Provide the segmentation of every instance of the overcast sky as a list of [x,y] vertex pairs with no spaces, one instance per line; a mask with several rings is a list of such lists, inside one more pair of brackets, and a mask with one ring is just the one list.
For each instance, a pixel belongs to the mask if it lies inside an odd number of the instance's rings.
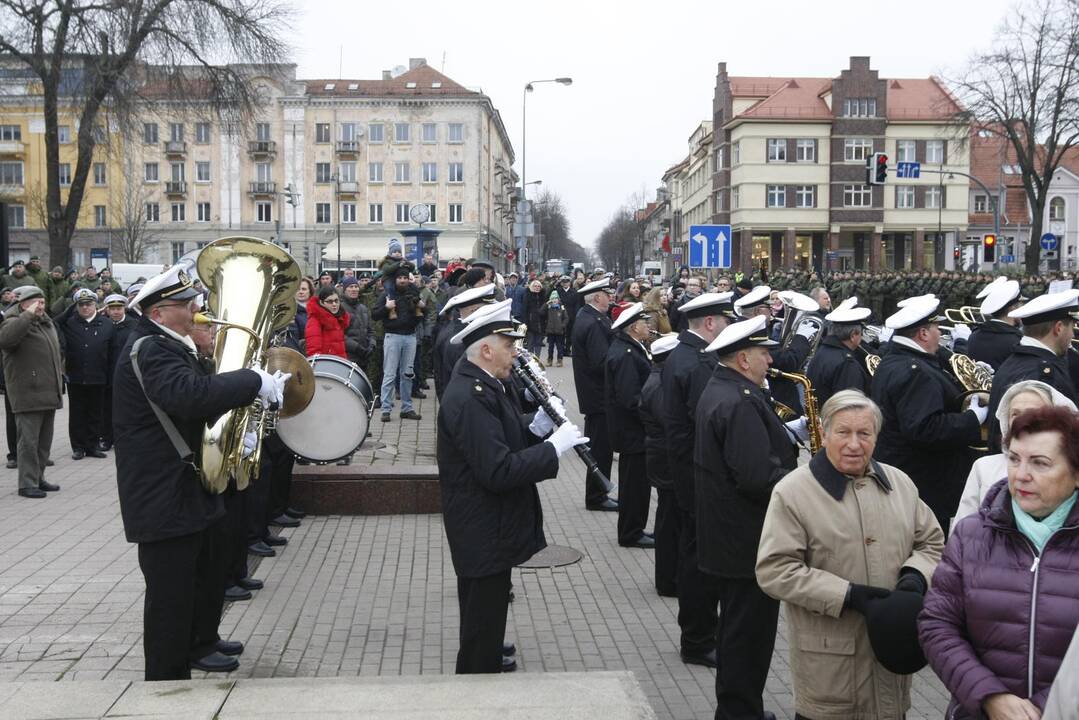
[[527,177],[560,194],[567,205],[574,240],[591,246],[613,211],[642,189],[652,200],[664,169],[686,156],[688,137],[701,120],[710,120],[717,62],[726,60],[730,75],[792,75],[833,77],[847,67],[850,55],[869,55],[883,77],[921,77],[957,70],[975,49],[985,47],[995,28],[1012,6],[1009,0],[905,0],[901,2],[774,0],[764,2],[555,0],[539,3],[469,0],[413,0],[404,4],[323,0],[298,3],[301,18],[292,35],[299,77],[380,78],[381,71],[419,57],[466,87],[483,89],[500,112],[512,140],[520,173],[523,86],[530,80],[572,76],[573,86],[541,85],[528,98]]

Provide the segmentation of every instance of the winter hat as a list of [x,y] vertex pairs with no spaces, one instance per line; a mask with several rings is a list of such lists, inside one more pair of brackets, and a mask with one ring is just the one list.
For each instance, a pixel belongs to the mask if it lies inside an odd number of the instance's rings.
[[557,291],[552,291],[549,296],[548,302],[560,302],[560,298]]
[[387,254],[390,254],[394,252],[403,253],[403,247],[401,242],[397,239],[391,239],[389,242]]
[[342,289],[346,288],[349,286],[358,284],[358,280],[354,277],[346,277],[340,282]]
[[913,674],[926,666],[927,662],[918,640],[917,618],[923,607],[924,598],[920,593],[894,589],[887,597],[870,600],[866,607],[865,620],[871,647],[876,658],[884,668],[893,673],[902,675]]

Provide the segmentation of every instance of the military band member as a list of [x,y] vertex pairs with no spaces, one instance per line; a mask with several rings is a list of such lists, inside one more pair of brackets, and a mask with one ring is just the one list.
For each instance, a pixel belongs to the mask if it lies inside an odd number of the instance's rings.
[[823,317],[828,323],[826,333],[808,365],[807,374],[814,390],[818,407],[822,407],[830,397],[841,390],[854,389],[868,395],[870,386],[870,376],[863,360],[866,355],[859,350],[862,340],[863,324],[872,312],[870,308],[841,307]]
[[537,483],[557,475],[560,456],[575,445],[588,442],[570,422],[557,427],[542,409],[533,416],[522,415],[500,381],[509,377],[517,351],[513,342],[521,336],[510,315],[512,299],[479,310],[450,341],[466,350],[446,389],[439,410],[437,452],[444,524],[456,576],[460,609],[460,646],[456,666],[457,674],[500,673],[512,569],[546,546]]
[[981,314],[985,317],[985,321],[973,330],[967,344],[967,353],[974,360],[984,362],[996,369],[1009,357],[1022,338],[1022,333],[1018,326],[1019,322],[1016,318],[1009,317],[1009,313],[1018,308],[1026,300],[1021,296],[1019,283],[1013,280],[1006,280],[1001,283],[994,283],[989,286],[989,292],[982,302],[980,308]]
[[494,301],[494,285],[488,284],[483,286],[462,290],[448,300],[440,311],[438,315],[457,315],[439,331],[433,351],[433,367],[436,395],[440,399],[452,375],[454,366],[463,353],[462,346],[450,344],[450,339],[464,328],[466,318],[480,308]]
[[884,356],[872,380],[872,397],[883,413],[883,424],[874,455],[879,462],[890,464],[907,473],[918,487],[921,498],[933,511],[942,528],[946,528],[961,495],[964,482],[975,457],[970,447],[981,441],[981,425],[985,423],[988,411],[975,396],[968,410],[959,410],[959,396],[965,391],[952,376],[943,370],[938,355],[941,334],[937,312],[939,301],[935,298],[921,298],[907,304],[886,320],[886,326],[894,331],[889,352]]
[[[772,358],[772,367],[780,371],[790,373],[801,373],[811,350],[810,342],[819,330],[811,322],[800,322],[786,349],[778,344],[771,350]],[[771,290],[769,286],[757,286],[743,297],[735,301],[735,312],[746,318],[761,316],[766,317],[770,331],[773,323],[771,306],[769,300]],[[801,398],[796,384],[781,378],[770,378],[767,383],[771,394],[776,400],[800,413],[804,412]],[[785,312],[796,312],[791,308],[787,308]]]
[[[197,291],[181,266],[176,266],[146,282],[132,302],[143,313],[121,354],[114,380],[114,409],[117,480],[122,518],[128,542],[138,543],[138,560],[146,582],[144,621],[145,680],[190,679],[190,668],[208,671],[232,671],[239,666],[234,656],[244,651],[241,643],[221,640],[218,633],[224,590],[224,565],[217,553],[224,549],[222,519],[224,511],[221,497],[206,490],[200,481],[192,448],[199,448],[206,423],[228,410],[249,405],[258,397],[265,402],[281,402],[286,375],[246,369],[213,375],[200,363],[191,336]],[[131,357],[138,342],[137,358]]]
[[651,363],[650,354],[644,344],[650,336],[648,321],[650,317],[644,310],[643,303],[637,302],[623,311],[612,325],[613,336],[605,359],[605,403],[607,427],[613,450],[619,453],[618,478],[618,543],[624,547],[653,548],[655,544],[653,538],[645,533],[648,516],[651,490],[647,477],[645,454],[645,435],[639,412],[642,388],[650,373]]
[[776,483],[797,465],[797,451],[762,387],[772,361],[770,349],[777,344],[769,339],[765,317],[759,316],[727,326],[706,349],[716,353],[719,362],[697,405],[695,463],[698,550],[700,570],[712,577],[718,593],[721,610],[716,631],[717,662],[715,718],[767,718],[763,708],[763,693],[774,646],[780,604],[760,590],[755,575],[755,560],[771,492]]
[[111,355],[110,359],[111,363],[107,375],[107,385],[104,396],[103,433],[103,450],[110,450],[114,444],[112,408],[112,380],[115,368],[120,356],[120,351],[125,345],[128,337],[137,323],[138,316],[133,313],[128,313],[127,306],[128,299],[124,295],[112,294],[105,298],[104,309],[106,315],[113,324],[113,329],[117,352]]

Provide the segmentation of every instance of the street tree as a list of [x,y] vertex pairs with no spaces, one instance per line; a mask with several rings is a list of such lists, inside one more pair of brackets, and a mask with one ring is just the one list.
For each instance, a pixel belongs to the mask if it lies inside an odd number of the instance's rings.
[[573,240],[570,234],[570,227],[564,202],[558,194],[545,187],[535,199],[534,214],[537,231],[544,235],[544,259],[560,258],[574,262],[585,262],[589,256],[587,250]]
[[[252,81],[261,68],[271,69],[286,57],[289,49],[283,39],[292,10],[280,0],[0,0],[0,58],[9,73],[23,71],[39,85],[43,104],[46,171],[45,202],[51,264],[67,265],[96,145],[107,142],[112,132],[128,133],[143,106],[164,101],[177,109],[196,104],[209,113],[243,124],[258,105],[258,84]],[[59,129],[61,114],[73,117],[77,125],[75,168],[62,194],[59,175],[60,153]]]
[[1026,248],[1024,260],[1027,272],[1037,273],[1041,253],[1038,240],[1042,234],[1051,181],[1066,154],[1079,145],[1079,0],[1032,0],[1012,11],[997,31],[989,49],[974,55],[963,72],[949,83],[965,107],[963,117],[975,131],[993,134],[1005,139],[1012,162],[1017,166],[1031,211],[1031,241]]
[[[126,263],[144,263],[149,249],[159,240],[158,223],[151,222],[146,206],[150,202],[152,193],[144,184],[136,182],[125,182],[112,205],[112,224],[117,233],[113,242]],[[134,169],[129,167],[129,178]]]
[[640,230],[635,218],[635,208],[628,206],[622,206],[613,213],[607,224],[600,233],[596,243],[596,251],[603,266],[609,270],[616,270],[625,275],[638,272],[635,263],[639,242]]

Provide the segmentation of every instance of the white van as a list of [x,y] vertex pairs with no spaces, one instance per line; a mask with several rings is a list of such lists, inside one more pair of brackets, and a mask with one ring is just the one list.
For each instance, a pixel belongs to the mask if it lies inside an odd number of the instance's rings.
[[662,282],[662,263],[659,261],[643,261],[641,268],[641,275],[649,281],[654,287]]

